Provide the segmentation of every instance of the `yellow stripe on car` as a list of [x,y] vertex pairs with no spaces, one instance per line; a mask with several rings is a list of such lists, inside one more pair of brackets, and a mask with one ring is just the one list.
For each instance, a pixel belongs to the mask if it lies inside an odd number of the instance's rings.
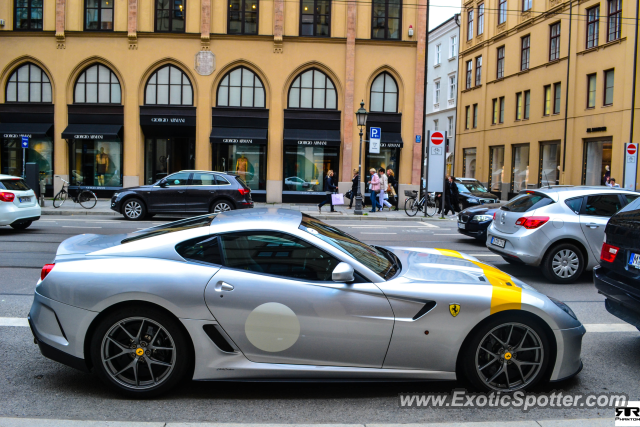
[[453,257],[460,258],[464,259],[464,257],[457,251],[446,249],[444,249],[436,248],[437,251],[441,253],[441,255]]

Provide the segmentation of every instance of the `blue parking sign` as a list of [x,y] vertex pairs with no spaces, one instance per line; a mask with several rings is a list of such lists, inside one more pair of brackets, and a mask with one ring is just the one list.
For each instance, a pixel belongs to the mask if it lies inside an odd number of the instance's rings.
[[371,127],[370,130],[370,139],[381,139],[381,128]]
[[23,136],[22,139],[22,148],[29,148],[29,138],[27,136]]
[[417,143],[421,143],[421,135],[416,135],[416,139],[415,142]]

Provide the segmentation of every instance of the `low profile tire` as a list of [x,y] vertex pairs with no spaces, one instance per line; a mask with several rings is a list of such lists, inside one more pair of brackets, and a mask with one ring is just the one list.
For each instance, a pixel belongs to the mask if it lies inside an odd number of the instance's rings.
[[584,269],[585,260],[583,255],[579,248],[572,244],[566,244],[556,245],[550,249],[545,256],[541,265],[543,274],[549,281],[560,284],[574,283],[579,278]]
[[174,319],[162,311],[148,307],[132,308],[127,307],[115,311],[101,320],[91,338],[90,351],[94,371],[103,382],[127,397],[142,398],[153,397],[168,391],[186,377],[190,371],[190,344],[185,334]]
[[519,390],[529,390],[546,377],[550,359],[553,357],[549,338],[545,330],[539,322],[527,316],[523,316],[515,313],[506,313],[492,316],[472,333],[474,334],[463,349],[462,366],[463,374],[473,387],[481,391],[500,391],[504,393],[510,393]]
[[214,202],[211,207],[211,211],[210,212],[215,214],[230,211],[234,209],[232,203],[226,200],[221,200]]
[[147,210],[145,205],[140,199],[136,198],[132,198],[125,201],[122,207],[122,213],[125,219],[134,221],[141,220],[145,218],[147,214]]
[[25,222],[15,223],[14,223],[10,225],[13,229],[18,230],[23,230],[28,228],[32,223],[32,221],[23,221]]

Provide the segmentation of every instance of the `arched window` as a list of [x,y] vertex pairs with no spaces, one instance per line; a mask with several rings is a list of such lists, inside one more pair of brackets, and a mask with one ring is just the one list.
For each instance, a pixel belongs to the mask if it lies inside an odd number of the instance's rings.
[[376,77],[373,82],[371,88],[371,93],[370,110],[373,112],[380,112],[397,113],[398,109],[398,88],[394,78],[387,72],[383,72]]
[[257,75],[247,68],[243,67],[239,67],[226,74],[218,87],[217,102],[218,107],[248,107],[265,108],[265,91],[262,83]]
[[105,104],[121,104],[121,89],[119,81],[115,74],[106,66],[100,64],[96,64],[87,68],[79,77],[76,83],[74,94],[74,103]]
[[300,74],[293,82],[289,91],[289,99],[288,108],[337,109],[337,96],[335,87],[329,77],[319,70],[315,69],[311,69]]
[[152,74],[147,83],[145,94],[145,105],[193,105],[193,90],[190,80],[184,72],[175,66],[171,65],[166,65]]
[[52,92],[50,80],[44,71],[36,65],[28,63],[21,66],[13,72],[8,81],[6,89],[6,102],[21,102],[44,103],[52,103]]

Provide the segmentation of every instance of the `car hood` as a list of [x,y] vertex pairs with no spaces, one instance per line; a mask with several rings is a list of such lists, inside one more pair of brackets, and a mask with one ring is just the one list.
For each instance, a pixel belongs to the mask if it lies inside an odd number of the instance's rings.
[[414,281],[435,282],[446,284],[473,284],[491,286],[497,285],[504,286],[514,286],[535,291],[534,288],[514,277],[490,265],[481,262],[476,258],[460,252],[445,249],[412,248],[394,247],[385,247],[398,257],[402,265],[401,277]]
[[467,197],[485,198],[496,199],[497,199],[496,195],[493,194],[488,192],[476,191],[471,191],[473,192],[469,192],[459,193],[459,195]]

